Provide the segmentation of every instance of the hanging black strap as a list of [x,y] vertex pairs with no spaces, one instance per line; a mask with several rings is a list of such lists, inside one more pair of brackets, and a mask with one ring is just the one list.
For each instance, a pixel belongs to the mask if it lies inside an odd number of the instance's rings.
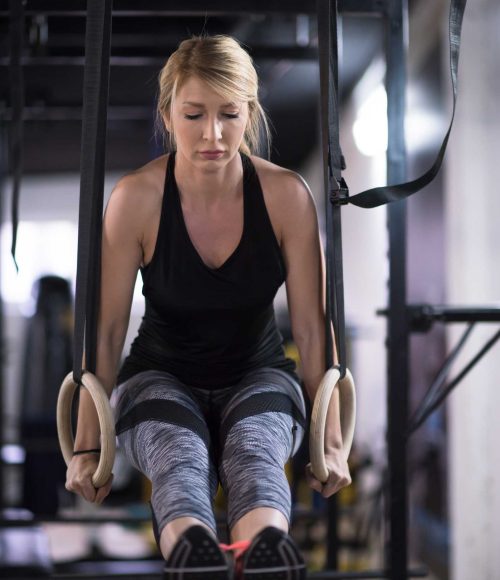
[[9,24],[10,38],[10,76],[11,110],[10,151],[11,169],[13,177],[13,184],[11,208],[12,234],[11,252],[17,270],[19,268],[15,259],[17,239],[19,198],[23,161],[23,120],[24,98],[24,79],[21,59],[22,55],[24,32],[24,5],[22,0],[10,0],[10,20]]
[[357,194],[349,198],[349,203],[364,208],[371,208],[404,199],[428,185],[436,176],[442,164],[453,124],[456,110],[457,92],[457,78],[461,39],[462,22],[466,4],[466,0],[451,0],[449,15],[449,31],[450,65],[453,99],[452,115],[448,129],[436,158],[429,170],[417,179],[405,183],[373,188]]
[[344,190],[340,187],[343,182],[341,175],[343,167],[339,138],[338,83],[337,6],[336,0],[318,0],[318,32],[321,98],[322,136],[322,145],[324,165],[324,185],[326,193],[326,261],[327,265],[326,286],[326,368],[333,366],[333,348],[331,332],[332,322],[336,341],[338,362],[342,379],[345,374],[346,366],[346,350],[344,304],[342,250],[340,203],[335,203],[343,198]]
[[80,382],[82,373],[82,359],[85,339],[85,368],[91,372],[96,372],[97,326],[100,292],[100,258],[103,200],[107,111],[109,83],[109,67],[111,36],[112,0],[88,0],[87,8],[84,83],[81,163],[77,274],[76,283],[73,372],[74,382]]
[[467,0],[451,0],[449,18],[450,65],[453,94],[453,108],[450,124],[435,161],[429,170],[423,175],[412,181],[400,184],[373,188],[350,197],[347,186],[341,175],[344,164],[339,141],[338,72],[338,35],[337,31],[338,9],[336,0],[318,0],[318,34],[321,96],[322,140],[324,167],[324,184],[326,195],[326,260],[327,264],[326,311],[326,359],[327,369],[332,365],[332,346],[330,326],[333,321],[341,377],[345,375],[346,359],[345,322],[343,286],[342,241],[340,207],[348,203],[365,208],[370,208],[404,199],[428,185],[436,176],[442,164],[455,116],[457,93],[457,76],[463,17]]

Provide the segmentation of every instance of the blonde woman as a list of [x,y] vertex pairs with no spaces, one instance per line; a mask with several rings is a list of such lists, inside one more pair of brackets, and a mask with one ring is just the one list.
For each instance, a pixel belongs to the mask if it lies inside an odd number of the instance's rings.
[[[269,578],[305,578],[305,564],[289,533],[291,502],[283,466],[302,442],[306,420],[303,394],[293,362],[285,357],[273,310],[273,298],[285,281],[293,336],[301,357],[301,376],[307,395],[312,399],[324,373],[324,269],[314,202],[304,181],[298,175],[256,156],[260,134],[269,135],[265,115],[258,100],[258,78],[250,57],[234,39],[225,36],[196,37],[182,42],[166,63],[159,76],[158,120],[170,142],[171,151],[121,179],[114,189],[105,212],[102,253],[102,281],[97,374],[110,395],[115,385],[118,441],[133,464],[151,480],[153,520],[158,544],[166,561],[164,579],[184,579]],[[91,502],[101,503],[110,490],[111,482],[96,490],[90,480],[98,464],[99,428],[93,404],[82,392],[73,460],[68,467],[67,487]],[[327,497],[351,481],[343,453],[337,399],[331,403],[326,459],[331,476],[324,486],[308,472],[310,485]],[[146,309],[139,332],[122,367],[118,367],[128,325],[133,289],[138,269],[142,275]],[[212,503],[219,481],[225,490],[232,546],[220,546],[217,540]]]

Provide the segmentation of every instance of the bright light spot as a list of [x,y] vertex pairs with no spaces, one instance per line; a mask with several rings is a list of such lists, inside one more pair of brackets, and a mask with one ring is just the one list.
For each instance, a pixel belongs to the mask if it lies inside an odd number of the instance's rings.
[[[385,153],[387,149],[388,139],[387,106],[387,95],[384,87],[381,83],[368,97],[359,108],[358,114],[353,126],[353,135],[357,147],[362,154],[370,157]],[[409,110],[405,118],[405,134],[408,150],[413,152],[425,149],[434,149],[444,137],[446,131],[445,120],[438,112],[429,110],[413,105]]]
[[359,109],[357,117],[353,125],[353,134],[356,145],[361,153],[367,156],[374,156],[378,154],[383,153],[387,150],[388,135],[387,114],[387,95],[383,85],[379,85],[369,96]]
[[424,149],[436,148],[438,143],[442,141],[445,135],[446,131],[445,121],[442,116],[436,112],[427,111],[422,109],[413,109],[406,119],[405,124],[405,130],[407,138],[408,149],[412,151],[418,151]]
[[6,444],[1,447],[1,457],[3,462],[7,464],[13,465],[18,464],[23,464],[25,460],[26,453],[23,447],[19,445],[10,444]]
[[[71,287],[75,289],[77,253],[77,243],[78,229],[76,223],[69,221],[21,221],[18,226],[18,232],[16,258],[19,268],[17,273],[10,251],[12,236],[11,224],[6,224],[2,226],[0,239],[2,264],[0,285],[2,297],[5,302],[21,305],[23,313],[28,316],[34,313],[34,302],[32,294],[33,285],[41,277],[47,275],[56,275],[71,281]],[[142,278],[138,275],[134,290],[134,307],[143,307],[144,299],[142,295]]]
[[77,226],[69,221],[53,221],[37,222],[21,221],[18,227],[16,258],[20,272],[16,271],[10,252],[12,229],[10,224],[6,224],[2,227],[1,236],[1,253],[2,259],[1,282],[1,290],[3,298],[6,302],[16,303],[20,304],[30,302],[32,298],[31,294],[34,282],[44,275],[56,275],[69,280],[73,283],[76,273],[77,237]]

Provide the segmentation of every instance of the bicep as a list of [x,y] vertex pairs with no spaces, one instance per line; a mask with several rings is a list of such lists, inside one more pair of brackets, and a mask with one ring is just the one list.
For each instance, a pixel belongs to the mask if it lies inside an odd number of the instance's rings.
[[102,245],[101,279],[100,332],[105,335],[119,333],[119,340],[123,339],[127,329],[134,288],[138,270],[142,260],[142,249],[138,223],[128,193],[117,188],[113,193],[107,206],[103,222]]
[[307,338],[323,332],[324,318],[324,262],[320,239],[316,209],[311,195],[304,185],[302,192],[294,196],[293,202],[286,214],[286,220],[284,228],[282,249],[287,269],[286,287],[289,311],[293,335],[296,341],[302,337]]

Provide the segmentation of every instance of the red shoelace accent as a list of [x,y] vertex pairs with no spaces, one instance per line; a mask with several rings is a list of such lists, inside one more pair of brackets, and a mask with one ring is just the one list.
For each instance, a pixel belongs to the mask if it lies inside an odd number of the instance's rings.
[[242,540],[228,545],[226,544],[219,544],[220,548],[225,552],[232,551],[236,560],[241,557],[251,544],[251,540]]
[[219,544],[220,548],[225,552],[233,552],[234,562],[234,578],[239,579],[243,577],[243,557],[245,553],[251,544],[251,540],[242,540],[229,545],[225,544]]

